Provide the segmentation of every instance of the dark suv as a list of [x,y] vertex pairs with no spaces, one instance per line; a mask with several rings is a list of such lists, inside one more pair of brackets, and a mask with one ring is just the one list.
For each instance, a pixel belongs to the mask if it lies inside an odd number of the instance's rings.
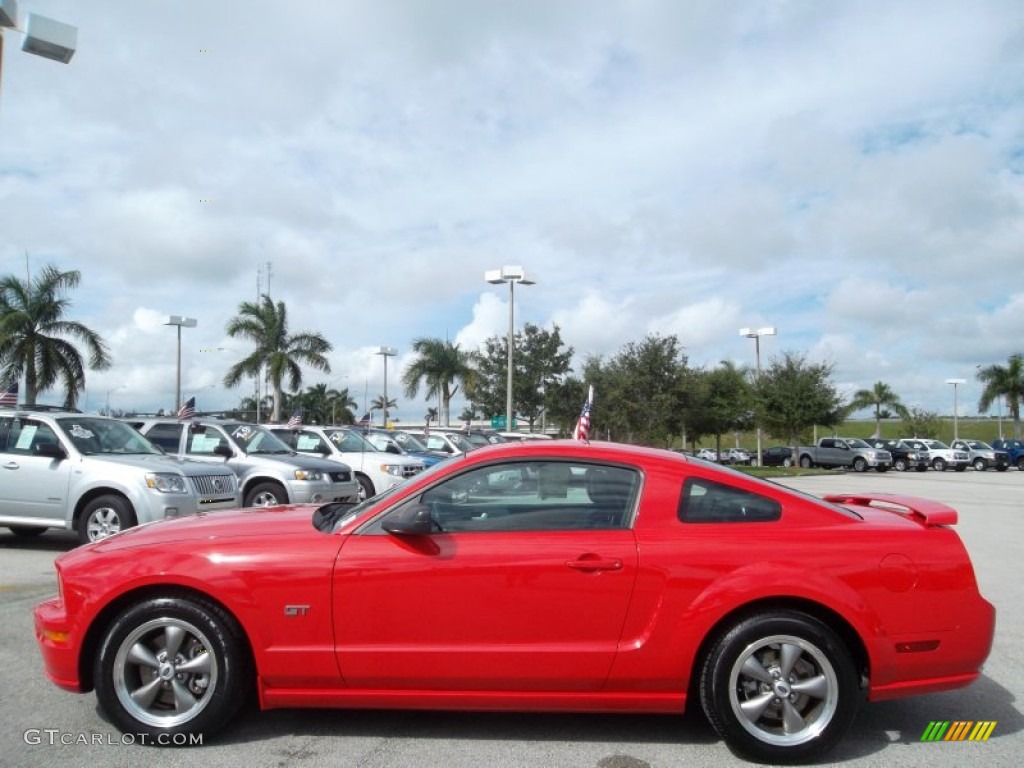
[[1008,438],[1004,439],[1000,438],[992,441],[991,445],[995,450],[1004,451],[1008,454],[1010,464],[1015,466],[1020,470],[1024,471],[1024,440]]

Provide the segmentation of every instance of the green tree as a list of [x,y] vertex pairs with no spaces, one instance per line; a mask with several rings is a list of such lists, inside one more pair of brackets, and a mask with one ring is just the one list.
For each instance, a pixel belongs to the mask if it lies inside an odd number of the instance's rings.
[[258,302],[242,302],[239,306],[238,315],[229,321],[226,329],[229,336],[250,341],[256,346],[249,355],[229,369],[224,379],[225,386],[230,388],[238,385],[244,378],[260,376],[262,371],[273,392],[272,421],[280,421],[283,404],[283,382],[287,376],[290,391],[298,391],[302,381],[301,364],[329,374],[330,366],[325,355],[331,351],[332,346],[321,334],[314,332],[302,332],[289,335],[286,304],[282,301],[274,302],[265,293]]
[[38,394],[55,386],[60,381],[64,387],[64,406],[75,407],[79,395],[85,388],[85,357],[68,338],[77,340],[84,345],[88,358],[88,367],[96,371],[110,368],[111,361],[106,344],[98,334],[80,322],[65,319],[72,303],[66,294],[80,284],[80,272],[76,270],[62,271],[51,265],[45,267],[35,279],[21,279],[11,274],[0,278],[0,365],[3,371],[3,383],[17,381],[24,374],[26,387],[21,397],[26,404],[35,405]]
[[934,437],[939,435],[943,427],[943,421],[936,412],[928,411],[912,406],[907,412],[903,419],[899,436],[908,438],[917,437]]
[[[573,349],[564,345],[557,324],[550,332],[532,324],[527,323],[521,332],[514,334],[513,413],[526,421],[531,431],[547,405],[547,392],[569,373]],[[505,414],[507,405],[508,341],[506,337],[491,337],[485,343],[484,350],[475,356],[476,375],[468,394],[475,409],[487,416]]]
[[472,356],[448,340],[425,338],[417,338],[411,346],[416,356],[403,373],[402,382],[406,397],[413,398],[417,396],[421,385],[425,385],[425,393],[428,400],[436,399],[440,395],[444,425],[450,425],[450,403],[459,388],[459,384],[470,381],[474,373],[471,363]]
[[397,400],[388,397],[385,410],[384,394],[380,394],[371,401],[370,406],[371,411],[375,410],[382,411],[382,425],[387,429],[390,412],[397,407]]
[[1021,426],[1020,407],[1024,394],[1024,355],[1016,353],[1009,357],[1007,365],[992,364],[979,370],[976,378],[985,385],[979,400],[978,409],[980,413],[986,412],[999,397],[1005,398],[1014,426],[1014,438],[1021,439]]
[[885,382],[877,381],[871,389],[861,389],[855,392],[851,401],[844,411],[847,415],[870,407],[874,409],[875,423],[875,437],[881,437],[881,421],[890,410],[906,420],[910,412],[902,403],[898,395]]
[[779,358],[773,358],[756,383],[756,389],[762,408],[762,419],[769,432],[788,441],[790,445],[797,447],[801,433],[817,425],[832,427],[841,423],[843,413],[842,400],[831,381],[832,365],[823,363],[817,364],[808,364],[804,356],[796,353],[786,352]]
[[331,424],[351,425],[355,423],[355,410],[358,406],[358,404],[351,394],[348,388],[346,387],[340,390],[330,390],[328,393],[327,406],[330,410]]
[[692,400],[688,409],[687,430],[699,435],[708,434],[716,437],[716,450],[721,454],[721,435],[727,432],[750,429],[753,424],[754,394],[747,371],[738,367],[730,361],[722,361],[718,368],[699,372],[695,378],[691,393]]

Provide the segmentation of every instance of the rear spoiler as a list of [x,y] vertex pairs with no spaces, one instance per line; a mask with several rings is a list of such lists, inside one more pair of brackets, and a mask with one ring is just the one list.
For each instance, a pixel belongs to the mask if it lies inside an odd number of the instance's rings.
[[900,509],[893,510],[916,518],[928,526],[955,525],[958,521],[958,512],[944,503],[918,497],[895,494],[875,493],[874,494],[828,495],[823,497],[825,501],[842,505],[863,506],[876,506],[872,502],[879,502],[880,506]]

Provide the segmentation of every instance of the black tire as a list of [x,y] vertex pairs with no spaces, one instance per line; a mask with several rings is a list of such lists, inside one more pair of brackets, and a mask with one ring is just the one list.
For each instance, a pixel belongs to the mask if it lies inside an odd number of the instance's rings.
[[973,466],[976,471],[983,471],[987,470],[988,466],[986,460],[980,457],[974,460]]
[[358,501],[361,502],[375,495],[376,491],[372,482],[369,478],[361,474],[357,474],[356,479],[359,485]]
[[95,498],[86,504],[77,520],[77,529],[79,541],[84,544],[100,540],[137,524],[135,513],[127,499],[118,495],[108,494]]
[[791,457],[787,457],[783,459],[782,465],[785,467],[792,467],[793,463],[793,459]]
[[894,462],[893,468],[898,472],[902,472],[906,471],[908,467],[906,459],[900,458],[896,458]]
[[876,467],[876,471],[880,473],[884,473],[888,471],[890,466],[886,465],[878,465],[880,466]]
[[7,527],[16,536],[24,538],[33,538],[45,533],[47,529],[46,527],[12,525]]
[[932,464],[933,468],[937,471],[945,471],[947,467],[946,461],[942,457],[938,457],[933,460]]
[[1024,471],[1024,456],[1023,456],[1018,459],[1016,463],[1016,468],[1017,466],[1018,470]]
[[284,489],[280,484],[273,482],[262,482],[252,486],[246,494],[243,507],[266,506],[275,506],[288,503],[287,495]]
[[172,737],[177,734],[211,734],[223,726],[244,703],[251,674],[242,634],[235,621],[219,607],[202,599],[169,596],[150,598],[124,609],[113,621],[105,632],[93,667],[95,688],[100,706],[115,725],[125,733],[148,734],[152,744],[182,744],[188,741]]
[[999,472],[1003,472],[1007,470],[1009,466],[1000,465],[995,468]]
[[813,467],[813,463],[809,455],[804,455],[800,457],[799,463],[802,468],[808,469]]
[[[804,762],[818,759],[835,746],[849,728],[863,698],[856,669],[846,646],[828,626],[808,615],[796,611],[782,610],[771,613],[757,614],[739,622],[718,639],[703,664],[700,680],[700,701],[712,725],[733,752],[746,759],[769,764]],[[745,710],[743,704],[767,697],[767,705]],[[790,719],[789,727],[783,728],[783,715]]]
[[958,464],[953,468],[957,472],[965,472],[968,466],[967,464]]
[[854,459],[853,464],[853,468],[855,472],[862,473],[866,471],[868,467],[867,462],[863,457],[858,456]]
[[926,464],[919,464],[914,468],[919,472],[923,472],[927,471],[928,467]]

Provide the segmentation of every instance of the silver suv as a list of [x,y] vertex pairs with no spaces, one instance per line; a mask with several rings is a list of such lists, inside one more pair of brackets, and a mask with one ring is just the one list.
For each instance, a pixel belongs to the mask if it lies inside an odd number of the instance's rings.
[[300,453],[318,456],[347,465],[354,470],[356,479],[360,486],[360,501],[400,484],[425,469],[424,463],[411,457],[382,451],[357,432],[335,427],[305,426],[293,429],[286,426],[274,425],[267,427],[292,449]]
[[239,487],[233,472],[194,461],[183,461],[168,456],[126,424],[115,419],[61,411],[39,411],[28,407],[0,410],[0,461],[4,470],[0,484],[0,522],[19,536],[35,536],[51,528],[77,531],[81,543],[95,541],[137,524],[204,511],[238,507]]
[[241,485],[243,506],[270,506],[288,503],[316,503],[356,501],[361,491],[351,469],[346,465],[297,453],[264,427],[246,422],[217,420],[204,418],[184,423],[172,418],[154,418],[128,422],[166,452],[228,467],[235,472]]

